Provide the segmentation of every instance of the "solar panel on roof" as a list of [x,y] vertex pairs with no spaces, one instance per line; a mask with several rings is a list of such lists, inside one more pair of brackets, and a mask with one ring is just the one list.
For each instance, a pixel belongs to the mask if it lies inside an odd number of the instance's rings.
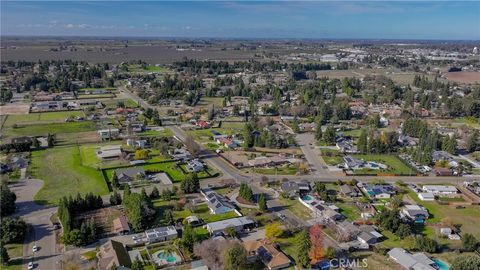
[[271,261],[273,257],[262,245],[257,251],[257,253],[261,260],[265,263],[267,263]]

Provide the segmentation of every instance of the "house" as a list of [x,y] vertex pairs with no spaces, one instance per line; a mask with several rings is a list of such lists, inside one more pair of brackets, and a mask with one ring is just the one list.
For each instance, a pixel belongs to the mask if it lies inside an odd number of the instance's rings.
[[285,254],[280,251],[272,244],[268,243],[265,241],[247,241],[243,243],[243,245],[247,252],[247,259],[251,262],[255,262],[258,258],[269,270],[275,270],[285,268],[290,266],[292,262]]
[[307,193],[311,190],[310,184],[307,182],[297,182],[290,181],[286,182],[281,183],[281,191],[286,194],[289,197],[301,196]]
[[250,229],[255,227],[256,225],[255,221],[254,221],[247,217],[243,216],[241,217],[233,218],[206,224],[205,227],[208,231],[210,234],[215,236],[223,234],[226,228],[233,227],[237,232],[241,232],[241,231]]
[[127,145],[133,147],[138,147],[144,149],[147,143],[147,141],[145,140],[141,140],[127,139]]
[[423,191],[432,193],[435,195],[453,195],[457,194],[458,191],[456,187],[455,186],[447,185],[425,185],[422,187]]
[[98,255],[98,269],[103,270],[110,270],[114,265],[119,269],[123,269],[127,268],[128,269],[131,267],[132,263],[125,247],[122,243],[112,240],[110,240],[101,246]]
[[109,140],[114,139],[119,137],[119,129],[105,129],[103,130],[99,130],[97,131],[100,136],[101,139],[104,140]]
[[362,243],[365,244],[372,245],[370,244],[375,244],[377,241],[377,237],[370,233],[366,232],[362,232],[357,236],[357,240]]
[[449,166],[455,168],[457,168],[459,165],[458,161],[457,161],[448,153],[444,151],[433,151],[432,154],[432,159],[435,163],[436,162],[444,160],[447,161]]
[[343,153],[350,153],[348,154],[358,153],[358,149],[357,148],[354,144],[352,140],[344,138],[342,138],[336,142],[336,147]]
[[211,189],[209,188],[205,188],[200,190],[200,192],[204,197],[206,200],[211,213],[214,214],[221,214],[233,211],[235,211],[235,206],[229,202],[226,198],[220,195]]
[[408,270],[435,270],[435,262],[431,260],[423,253],[419,253],[411,254],[407,252],[402,248],[394,248],[388,252],[389,257],[399,264],[404,268]]
[[420,192],[422,193],[418,193],[418,196],[420,200],[425,201],[434,201],[435,199],[435,197],[433,193],[429,192]]
[[141,132],[145,131],[146,128],[144,124],[139,122],[137,122],[129,124],[130,127],[132,131],[137,132]]
[[190,159],[191,159],[191,153],[187,150],[184,148],[179,148],[181,149],[176,148],[171,155],[172,157],[172,159],[177,160],[186,161]]
[[200,225],[202,223],[200,219],[196,216],[188,216],[185,218],[185,222],[190,225],[194,226],[196,225]]
[[96,153],[97,156],[102,159],[108,159],[117,158],[121,156],[122,155],[121,146],[119,145],[111,145],[107,146],[104,146],[99,149]]
[[197,126],[203,129],[206,129],[210,128],[210,123],[207,122],[203,120],[199,120],[194,124]]
[[348,197],[358,197],[360,195],[356,188],[352,186],[344,184],[340,186],[340,194],[341,194]]
[[362,189],[371,197],[373,197],[377,199],[387,199],[389,198],[396,193],[395,189],[392,185],[386,184],[363,184]]
[[221,145],[227,148],[234,149],[238,147],[238,144],[236,143],[232,140],[228,138],[222,137],[220,137],[216,139],[216,142]]
[[201,162],[197,159],[195,159],[191,161],[187,164],[187,170],[191,172],[199,172],[204,170],[205,168],[202,162]]
[[412,220],[416,223],[424,223],[427,218],[428,220],[429,215],[428,210],[425,208],[421,206],[417,205],[405,205],[402,209],[400,213],[400,215],[408,219]]
[[447,228],[440,228],[440,233],[443,235],[447,236],[451,234],[452,234],[452,230],[453,229],[449,228],[445,227]]
[[354,170],[359,169],[364,167],[365,162],[362,160],[357,159],[349,155],[348,155],[343,158],[345,163],[344,162],[346,170],[347,169]]
[[143,167],[131,167],[127,168],[120,168],[115,170],[115,175],[116,173],[118,183],[121,184],[127,183],[133,181],[138,177],[142,178],[145,177],[145,171]]
[[327,206],[329,205],[324,204],[324,202],[312,197],[313,196],[304,196],[298,198],[299,201],[308,208],[317,216],[322,218],[326,221],[330,222],[334,222],[342,219],[345,217],[332,207]]
[[452,176],[454,174],[453,170],[449,169],[450,168],[437,167],[435,169],[434,167],[434,171],[437,177],[438,176]]
[[130,232],[130,228],[128,224],[128,222],[125,216],[121,216],[113,220],[113,230],[116,234],[121,235],[129,234]]
[[167,226],[165,227],[161,227],[148,230],[145,231],[146,238],[148,243],[152,243],[171,240],[177,238],[178,236],[177,230],[176,230],[174,226]]

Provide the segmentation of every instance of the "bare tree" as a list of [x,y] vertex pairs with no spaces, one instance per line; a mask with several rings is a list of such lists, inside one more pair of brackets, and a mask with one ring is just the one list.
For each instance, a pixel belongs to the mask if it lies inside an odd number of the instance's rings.
[[195,141],[192,136],[187,136],[185,140],[185,145],[187,149],[193,156],[197,156],[200,152],[200,148],[198,144]]
[[223,265],[224,255],[223,257],[224,252],[230,244],[233,241],[223,240],[208,239],[194,246],[194,253],[198,256],[200,256],[207,267],[212,270],[220,270],[224,269]]

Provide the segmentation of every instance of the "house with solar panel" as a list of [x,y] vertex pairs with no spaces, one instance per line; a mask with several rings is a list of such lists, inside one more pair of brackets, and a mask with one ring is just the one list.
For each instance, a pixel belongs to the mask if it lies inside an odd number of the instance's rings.
[[395,189],[392,185],[388,184],[363,184],[362,188],[363,190],[369,197],[377,199],[389,199],[391,196],[396,194],[396,190]]
[[228,201],[225,197],[220,195],[211,189],[209,188],[205,188],[200,190],[200,193],[203,195],[212,214],[221,214],[229,212],[234,211],[236,210],[234,205]]
[[178,237],[178,235],[177,231],[174,226],[168,226],[164,227],[161,227],[148,230],[145,231],[146,238],[148,243],[162,242],[174,239]]
[[250,262],[254,262],[258,260],[262,262],[268,269],[272,270],[281,269],[289,267],[292,263],[290,259],[281,251],[276,248],[273,244],[267,243],[264,241],[247,241],[243,243],[243,244],[247,252],[247,258]]

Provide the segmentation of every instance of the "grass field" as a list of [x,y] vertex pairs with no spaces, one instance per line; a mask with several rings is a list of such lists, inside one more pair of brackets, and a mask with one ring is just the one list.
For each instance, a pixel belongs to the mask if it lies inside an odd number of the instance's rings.
[[345,216],[348,221],[354,221],[360,218],[360,214],[358,208],[352,203],[336,203],[336,206],[340,208],[340,213]]
[[70,116],[86,116],[82,111],[63,111],[59,112],[34,113],[20,115],[8,115],[4,125],[6,127],[10,127],[15,124],[20,125],[31,123],[32,124],[46,123],[59,122],[64,122],[65,119]]
[[211,106],[212,103],[216,108],[220,108],[223,107],[222,105],[224,98],[222,97],[202,97],[200,101],[197,105],[198,106]]
[[83,166],[81,158],[80,151],[78,146],[71,146],[69,147],[56,147],[45,150],[32,152],[32,164],[30,167],[30,171],[33,176],[43,180],[44,184],[41,190],[35,196],[35,200],[40,203],[49,204],[54,204],[63,196],[74,195],[78,192],[84,194],[90,192],[100,195],[108,194],[108,188],[102,176],[101,172],[89,167]]
[[289,210],[298,217],[304,220],[310,219],[311,217],[311,212],[306,206],[302,205],[299,201],[295,199],[291,199],[279,198],[280,202]]
[[478,229],[478,224],[480,224],[479,206],[467,206],[463,209],[456,209],[455,206],[443,205],[438,204],[436,201],[421,201],[416,195],[413,191],[409,190],[407,195],[417,203],[427,208],[430,215],[429,219],[427,221],[427,227],[429,223],[437,223],[442,221],[443,219],[448,218],[454,224],[462,224],[461,233],[470,233],[474,235],[478,238],[480,238],[480,232]]
[[132,64],[128,66],[129,72],[155,72],[157,73],[166,72],[168,69],[164,67],[159,66],[149,65],[144,68],[143,69],[140,65],[134,64]]
[[183,219],[189,216],[196,216],[201,219],[206,223],[208,223],[228,219],[238,217],[238,216],[234,211],[221,214],[211,214],[207,204],[203,204],[197,205],[195,211],[193,212],[188,209],[184,208],[183,210],[177,211],[173,210],[173,207],[171,206],[169,201],[156,200],[152,202],[156,209],[158,218],[157,223],[165,226],[164,220],[162,219],[164,210],[169,209],[173,211],[173,215],[175,220]]
[[4,129],[4,133],[6,137],[27,136],[45,136],[49,133],[57,134],[60,133],[76,133],[81,132],[92,131],[96,130],[96,126],[94,122],[90,121],[83,121],[81,122],[74,122],[54,123],[42,124],[24,125],[20,125],[16,128],[10,127]]
[[416,171],[408,166],[401,160],[397,157],[393,155],[379,154],[369,154],[367,155],[353,155],[355,158],[362,159],[366,161],[372,161],[376,162],[381,163],[388,166],[388,169],[384,170],[380,169],[377,170],[373,169],[367,169],[355,170],[355,174],[371,174],[382,173],[405,174],[416,174]]
[[133,108],[138,106],[137,102],[131,99],[112,99],[114,98],[107,100],[102,100],[102,103],[107,107],[117,107],[118,102],[124,102],[125,106],[127,107],[131,107]]

